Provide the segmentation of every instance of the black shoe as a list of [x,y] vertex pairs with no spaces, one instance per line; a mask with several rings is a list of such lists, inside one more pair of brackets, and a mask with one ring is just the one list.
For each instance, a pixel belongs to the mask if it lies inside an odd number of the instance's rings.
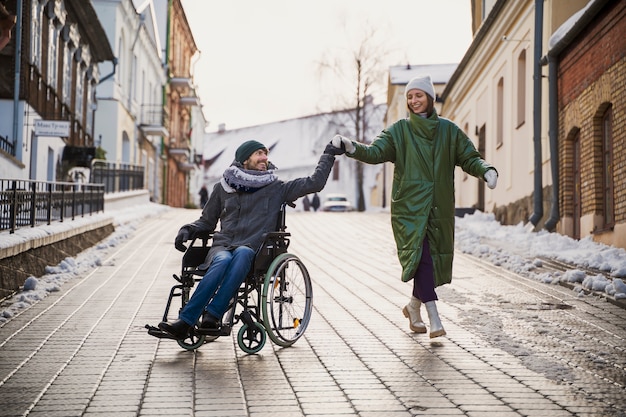
[[162,330],[174,337],[177,340],[183,340],[188,337],[191,326],[186,323],[182,320],[177,320],[171,323],[167,322],[163,322],[159,323],[158,327]]
[[215,330],[219,328],[220,324],[220,320],[215,317],[211,314],[206,311],[202,314],[202,319],[201,323],[199,327],[200,329],[209,330]]

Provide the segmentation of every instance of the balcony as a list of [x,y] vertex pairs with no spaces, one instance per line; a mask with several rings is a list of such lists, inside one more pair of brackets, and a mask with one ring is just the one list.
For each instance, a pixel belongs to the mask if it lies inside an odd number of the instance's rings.
[[139,127],[143,134],[146,136],[152,135],[157,136],[168,137],[169,133],[167,129],[163,126],[157,125],[149,125],[141,124]]
[[189,97],[180,97],[179,102],[181,105],[186,106],[199,106],[200,104],[200,99],[197,97],[187,96]]
[[178,165],[179,170],[181,171],[188,172],[193,170],[197,168],[196,167],[194,164],[187,162],[179,162]]
[[187,148],[169,148],[169,154],[172,156],[183,156],[187,158],[188,159],[190,155],[190,150]]
[[165,120],[164,109],[162,105],[142,105],[139,126],[140,129],[145,136],[153,135],[156,136],[169,137],[169,132],[162,121]]
[[184,89],[186,88],[191,89],[192,87],[192,80],[191,78],[181,77],[172,77],[174,78],[170,78],[169,83],[171,88],[178,89]]

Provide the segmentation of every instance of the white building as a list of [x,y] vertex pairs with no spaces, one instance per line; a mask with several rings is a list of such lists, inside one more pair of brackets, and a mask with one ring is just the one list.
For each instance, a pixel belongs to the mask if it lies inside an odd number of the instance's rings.
[[125,0],[93,0],[94,7],[104,28],[117,60],[117,66],[113,75],[99,85],[97,91],[98,108],[96,113],[94,135],[96,143],[106,152],[106,161],[121,164],[140,165],[144,167],[145,186],[150,192],[152,199],[158,201],[160,187],[158,179],[160,164],[159,158],[162,140],[169,135],[164,125],[163,88],[166,81],[166,76],[163,66],[163,56],[159,31],[166,29],[158,27],[156,14],[152,0],[139,1]]
[[[225,169],[233,162],[236,148],[247,140],[254,139],[266,145],[270,151],[270,160],[277,168],[278,177],[285,181],[311,175],[326,146],[335,134],[340,134],[354,138],[354,110],[347,110],[320,114],[244,128],[207,133],[205,137],[203,156],[204,164],[204,181],[210,193],[215,184],[219,182]],[[319,195],[321,200],[329,193],[344,193],[354,206],[357,196],[355,160],[344,156],[338,156],[325,188]],[[370,208],[370,191],[375,185],[375,178],[383,165],[365,165],[363,184],[366,208]],[[372,131],[382,131],[386,105],[375,105],[367,120]],[[302,202],[298,201],[296,209],[303,210]]]

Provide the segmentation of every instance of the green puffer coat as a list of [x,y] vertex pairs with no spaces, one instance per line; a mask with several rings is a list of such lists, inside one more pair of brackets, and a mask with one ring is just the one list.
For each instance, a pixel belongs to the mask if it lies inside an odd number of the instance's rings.
[[471,141],[461,129],[448,119],[442,118],[435,111],[428,119],[411,113],[409,119],[400,120],[381,132],[370,146],[354,142],[356,149],[354,153],[346,155],[369,164],[388,162],[394,163],[394,170],[391,201],[391,221],[399,260],[403,269],[402,280],[406,282],[412,279],[421,258],[423,240],[427,235],[434,264],[436,287],[451,282],[454,247],[454,215],[455,211],[454,178],[455,166],[459,166],[468,174],[484,180],[485,171],[494,168],[483,160]]

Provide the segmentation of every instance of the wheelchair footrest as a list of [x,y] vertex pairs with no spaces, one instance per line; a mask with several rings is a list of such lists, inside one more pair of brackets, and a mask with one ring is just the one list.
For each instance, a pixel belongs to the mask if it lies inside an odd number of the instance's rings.
[[230,335],[231,331],[231,327],[228,325],[223,325],[219,328],[215,329],[205,329],[199,328],[195,330],[195,333],[199,335],[216,336],[226,336]]
[[146,324],[144,328],[148,329],[148,334],[155,337],[160,338],[165,338],[175,340],[173,336],[157,327]]

